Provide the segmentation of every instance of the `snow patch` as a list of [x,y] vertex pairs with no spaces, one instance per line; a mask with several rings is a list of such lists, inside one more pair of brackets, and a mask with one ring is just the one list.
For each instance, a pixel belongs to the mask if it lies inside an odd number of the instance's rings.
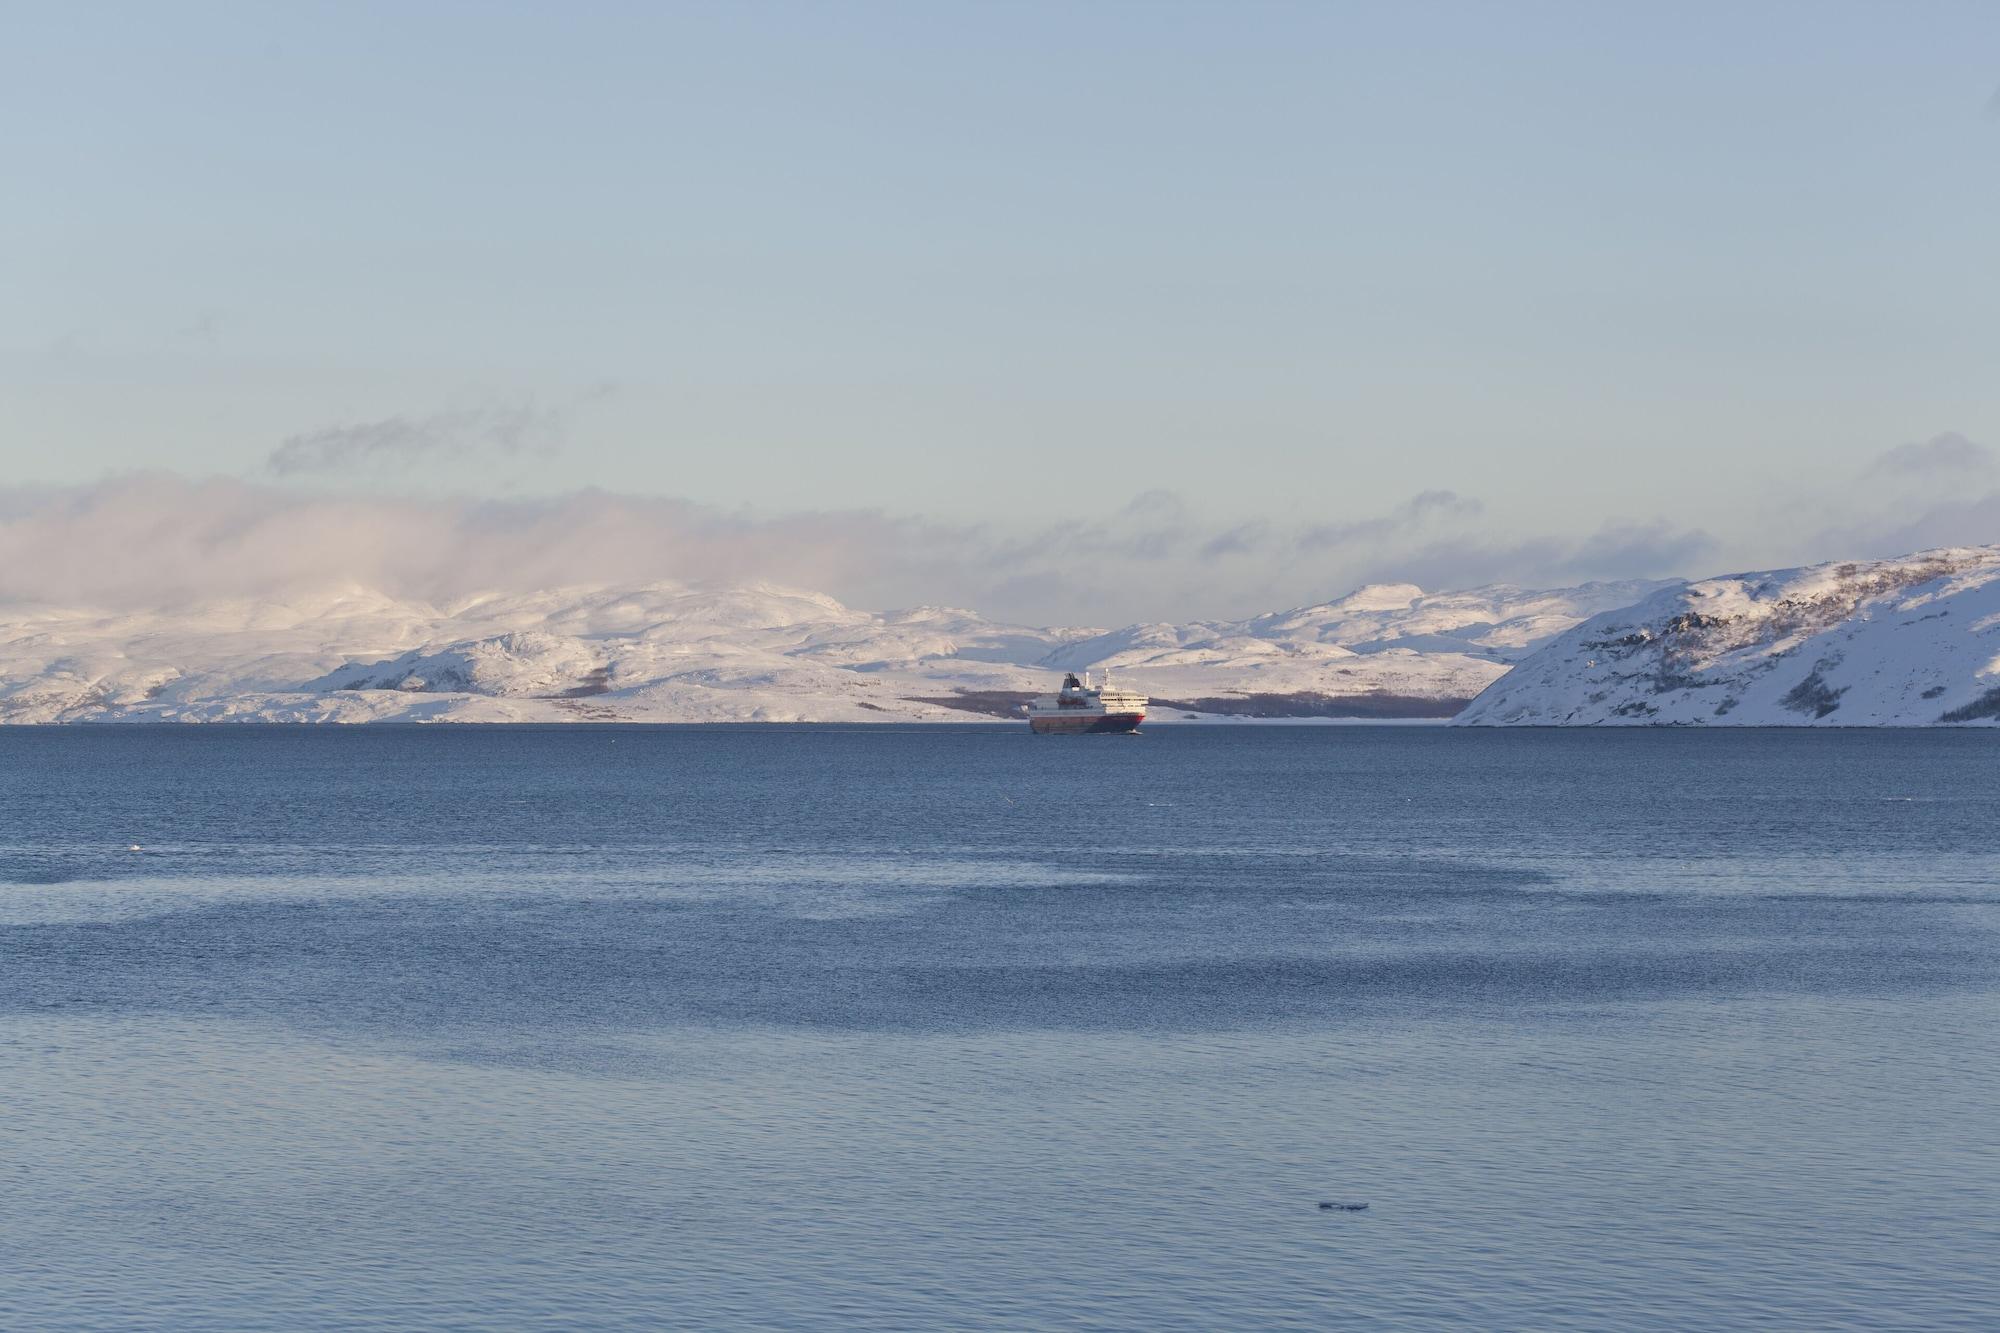
[[2000,547],[1945,548],[1890,560],[1828,563],[1804,568],[1746,573],[1664,589],[1630,607],[1600,613],[1559,635],[1486,690],[1455,721],[1462,725],[1920,725],[2000,722],[2000,701],[1989,702],[2000,623]]

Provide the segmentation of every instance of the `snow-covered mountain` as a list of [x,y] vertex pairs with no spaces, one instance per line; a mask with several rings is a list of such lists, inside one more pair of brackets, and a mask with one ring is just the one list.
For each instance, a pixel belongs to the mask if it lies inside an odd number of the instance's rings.
[[1746,725],[2000,724],[2000,546],[1677,583],[1594,584],[1548,592],[1499,587],[1430,595],[1410,585],[1373,585],[1332,602],[1235,621],[1132,625],[1112,630],[1008,626],[960,609],[860,612],[824,595],[765,585],[715,589],[666,584],[486,595],[440,606],[352,587],[276,599],[125,612],[0,604],[0,721],[916,721],[1008,716],[1023,697],[1052,688],[1062,670],[1114,668],[1121,682],[1152,695],[1156,722],[1229,716],[1448,717],[1477,695],[1457,720],[1473,725],[1698,724]]
[[[1670,584],[1635,580],[1540,592],[1497,585],[1458,593],[1427,594],[1413,585],[1371,585],[1335,601],[1240,621],[1136,625],[1071,641],[1042,659],[1044,664],[1065,669],[1112,668],[1127,682],[1157,698],[1204,710],[1272,716],[1352,714],[1449,716],[1535,646],[1599,610],[1623,605]],[[1389,706],[1379,710],[1362,709],[1357,702],[1370,696]],[[1171,717],[1170,709],[1156,709],[1156,716]]]
[[1841,563],[1725,577],[1661,590],[1633,606],[1599,614],[1559,635],[1486,690],[1455,720],[1464,725],[1861,725],[2000,724],[2000,546],[1935,550],[1893,560]]
[[1019,698],[1053,688],[1062,670],[1116,668],[1122,682],[1153,695],[1160,721],[1196,715],[1449,716],[1532,647],[1596,611],[1628,603],[1660,584],[1598,584],[1547,593],[1502,587],[1433,596],[1409,585],[1373,586],[1331,603],[1234,622],[1131,626],[1115,631],[1010,626],[947,607],[880,613],[853,610],[824,595],[768,585],[713,590],[668,584],[485,596],[442,607],[350,587],[274,601],[212,603],[166,610],[121,613],[40,606],[0,606],[0,721],[789,721],[959,720],[1006,715]]

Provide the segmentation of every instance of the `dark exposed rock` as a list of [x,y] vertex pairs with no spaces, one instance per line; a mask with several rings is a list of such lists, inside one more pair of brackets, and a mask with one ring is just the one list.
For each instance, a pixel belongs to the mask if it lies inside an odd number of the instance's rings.
[[1303,692],[1295,693],[1255,693],[1238,696],[1208,696],[1191,699],[1153,699],[1152,708],[1257,718],[1437,719],[1453,717],[1471,701],[1466,698],[1430,698],[1375,692],[1343,695]]
[[560,698],[583,698],[607,693],[610,689],[610,667],[600,666],[588,673],[579,685],[549,697]]
[[1802,714],[1810,713],[1817,718],[1826,717],[1838,709],[1841,696],[1846,692],[1846,687],[1836,689],[1829,686],[1822,676],[1822,669],[1831,664],[1824,661],[1780,699],[1781,706]]
[[1937,720],[1941,723],[1959,723],[2000,717],[2000,686],[1989,690],[1970,703],[1942,714]]
[[1729,618],[1707,615],[1690,611],[1673,617],[1666,622],[1663,628],[1669,633],[1678,634],[1713,629],[1731,623]]

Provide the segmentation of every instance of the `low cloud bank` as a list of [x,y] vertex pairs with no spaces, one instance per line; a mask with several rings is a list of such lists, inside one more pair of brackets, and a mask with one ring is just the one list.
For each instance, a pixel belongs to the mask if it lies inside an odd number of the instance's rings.
[[1920,547],[2000,541],[2000,455],[1955,430],[1889,448],[1850,474],[1775,490],[1758,509],[1755,529],[1717,539],[1691,514],[1689,524],[1608,516],[1593,528],[1523,536],[1474,497],[1441,486],[1425,489],[1380,513],[1288,521],[1205,512],[1172,490],[1152,490],[1097,518],[1029,524],[945,522],[870,508],[772,513],[592,490],[535,498],[425,497],[337,487],[389,486],[430,461],[488,459],[558,449],[574,417],[617,389],[608,383],[554,401],[471,405],[324,427],[285,438],[266,459],[266,481],[142,473],[80,486],[0,489],[0,600],[116,609],[360,587],[444,606],[473,595],[582,585],[778,583],[826,592],[862,608],[946,604],[1028,624],[1113,625],[1132,621],[1235,618],[1330,599],[1368,582],[1412,582],[1436,591],[1497,583],[1546,588],[1599,580],[1709,575],[1722,571],[1903,553]]
[[[1139,620],[1237,617],[1336,597],[1364,583],[1408,581],[1436,590],[1503,582],[1535,587],[1608,579],[1711,574],[1730,567],[1731,551],[1703,530],[1654,522],[1612,522],[1580,535],[1517,538],[1495,529],[1476,499],[1430,489],[1374,518],[1289,525],[1267,519],[1216,521],[1168,490],[1148,492],[1106,517],[1026,527],[947,523],[867,509],[770,514],[716,508],[681,499],[584,491],[536,499],[424,498],[313,491],[227,479],[198,480],[156,472],[86,486],[0,490],[0,601],[130,608],[358,586],[442,605],[480,593],[655,582],[738,584],[763,580],[826,592],[857,606],[876,609],[929,603],[970,607],[993,617],[1038,624],[1107,625]],[[1870,553],[1886,541],[1908,539],[1911,545],[1992,540],[1993,499],[1879,519],[1799,556],[1799,561]]]
[[730,514],[676,499],[629,497],[586,491],[545,499],[410,498],[296,491],[226,479],[195,480],[147,473],[88,486],[0,492],[0,599],[101,605],[166,604],[214,598],[280,596],[295,590],[349,584],[440,602],[484,591],[667,580],[729,582],[755,578],[847,582],[879,565],[878,552],[926,540],[922,526],[865,513],[796,515],[765,519]]
[[1995,471],[1996,458],[1993,450],[1955,431],[1948,431],[1921,442],[1906,443],[1885,451],[1864,472],[1864,478],[1961,478],[1988,475]]
[[1150,491],[1102,520],[1061,522],[1031,529],[941,523],[865,509],[766,514],[718,509],[684,500],[586,491],[538,499],[415,498],[303,491],[239,481],[144,473],[80,487],[0,490],[0,600],[119,608],[245,597],[271,598],[309,589],[354,585],[442,604],[483,592],[663,581],[727,584],[764,580],[820,590],[867,608],[942,602],[1033,623],[1118,623],[1135,619],[1237,615],[1336,596],[1363,582],[1411,578],[1433,587],[1672,573],[1709,544],[1702,534],[1613,528],[1579,541],[1489,542],[1466,528],[1481,517],[1479,504],[1446,491],[1428,491],[1378,518],[1336,525],[1204,522],[1173,492]]

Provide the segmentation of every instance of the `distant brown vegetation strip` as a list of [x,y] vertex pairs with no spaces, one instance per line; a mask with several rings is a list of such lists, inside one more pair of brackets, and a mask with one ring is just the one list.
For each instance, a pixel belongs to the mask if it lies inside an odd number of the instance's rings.
[[1256,693],[1239,696],[1204,697],[1185,700],[1153,698],[1149,711],[1157,713],[1169,710],[1254,718],[1436,719],[1453,717],[1471,701],[1465,697],[1430,698],[1377,692],[1349,695],[1330,695],[1314,692]]
[[[1153,698],[1148,711],[1156,715],[1169,711],[1256,718],[1436,719],[1453,717],[1471,701],[1462,697],[1431,698],[1376,692],[1348,695],[1303,692],[1204,697],[1185,700]],[[906,697],[906,701],[929,704],[980,715],[1013,719],[1021,717],[1021,706],[1036,696],[1032,693],[1000,691],[962,691],[946,696]]]
[[564,699],[585,698],[610,692],[610,669],[606,667],[598,667],[588,673],[580,683],[574,687],[546,697]]
[[1022,717],[1021,707],[1037,696],[1031,692],[985,691],[959,691],[950,696],[906,696],[904,701],[923,703],[981,715],[1013,719]]

